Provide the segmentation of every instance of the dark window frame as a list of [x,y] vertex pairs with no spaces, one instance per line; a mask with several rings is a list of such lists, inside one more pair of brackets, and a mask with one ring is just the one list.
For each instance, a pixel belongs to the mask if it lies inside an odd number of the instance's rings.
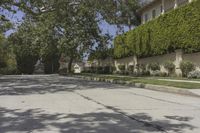
[[156,18],[156,9],[153,9],[152,12],[152,18]]

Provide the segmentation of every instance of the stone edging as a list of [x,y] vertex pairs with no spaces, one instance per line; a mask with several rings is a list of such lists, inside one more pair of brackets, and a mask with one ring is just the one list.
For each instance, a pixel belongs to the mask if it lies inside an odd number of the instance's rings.
[[189,96],[196,97],[200,98],[200,95],[198,95],[186,89],[179,88],[175,87],[164,86],[148,84],[140,83],[132,83],[134,82],[120,80],[108,79],[98,77],[82,76],[75,75],[72,77],[80,78],[85,80],[101,82],[105,82],[115,84],[128,85],[128,86],[140,88],[147,89],[151,90],[164,92],[176,94],[185,95]]

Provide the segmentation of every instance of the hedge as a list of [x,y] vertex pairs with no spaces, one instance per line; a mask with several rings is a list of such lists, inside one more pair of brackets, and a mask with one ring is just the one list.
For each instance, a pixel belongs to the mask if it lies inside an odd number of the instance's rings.
[[182,49],[188,53],[200,51],[200,0],[191,3],[184,6],[171,11],[159,17],[128,32],[122,35],[117,36],[114,41],[114,54],[115,58],[119,58],[126,57],[133,55],[137,55],[139,57],[144,57],[148,56],[161,55],[167,53],[173,52],[177,49]]

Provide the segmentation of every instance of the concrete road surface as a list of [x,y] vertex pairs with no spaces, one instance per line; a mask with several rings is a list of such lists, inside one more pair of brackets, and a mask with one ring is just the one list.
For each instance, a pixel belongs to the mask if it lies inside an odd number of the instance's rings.
[[200,98],[196,98],[178,95],[159,92],[142,89],[104,83],[98,82],[91,82],[79,79],[54,75],[38,75],[36,76],[0,76],[0,133],[159,133],[163,132],[172,133],[200,133]]

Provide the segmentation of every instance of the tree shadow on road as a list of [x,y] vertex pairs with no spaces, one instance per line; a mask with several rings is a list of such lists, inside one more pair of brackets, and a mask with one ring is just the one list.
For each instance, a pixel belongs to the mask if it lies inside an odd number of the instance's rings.
[[133,120],[118,113],[110,112],[104,112],[101,110],[97,110],[96,113],[75,114],[71,114],[53,113],[55,114],[45,112],[44,110],[38,109],[23,110],[15,109],[0,108],[0,133],[15,132],[20,132],[18,133],[26,132],[30,132],[35,131],[33,132],[41,133],[44,131],[48,132],[61,133],[134,133],[155,132],[159,132],[158,130],[150,125],[146,125],[143,121],[147,121],[153,125],[155,124],[163,126],[166,132],[171,131],[178,133],[182,132],[186,129],[192,131],[195,127],[191,125],[182,123],[180,124],[173,124],[168,121],[156,120],[157,121],[152,120],[151,116],[142,113],[131,116],[141,121],[141,122]]
[[83,80],[81,79],[73,78],[58,76],[44,76],[40,78],[40,77],[35,76],[35,78],[30,76],[26,77],[27,76],[16,76],[10,77],[12,76],[7,76],[5,77],[1,77],[0,80],[0,95],[22,95],[39,94],[54,93],[70,91],[88,89],[104,88],[109,89],[116,89],[123,88],[123,86],[116,85],[107,83],[90,81]]

